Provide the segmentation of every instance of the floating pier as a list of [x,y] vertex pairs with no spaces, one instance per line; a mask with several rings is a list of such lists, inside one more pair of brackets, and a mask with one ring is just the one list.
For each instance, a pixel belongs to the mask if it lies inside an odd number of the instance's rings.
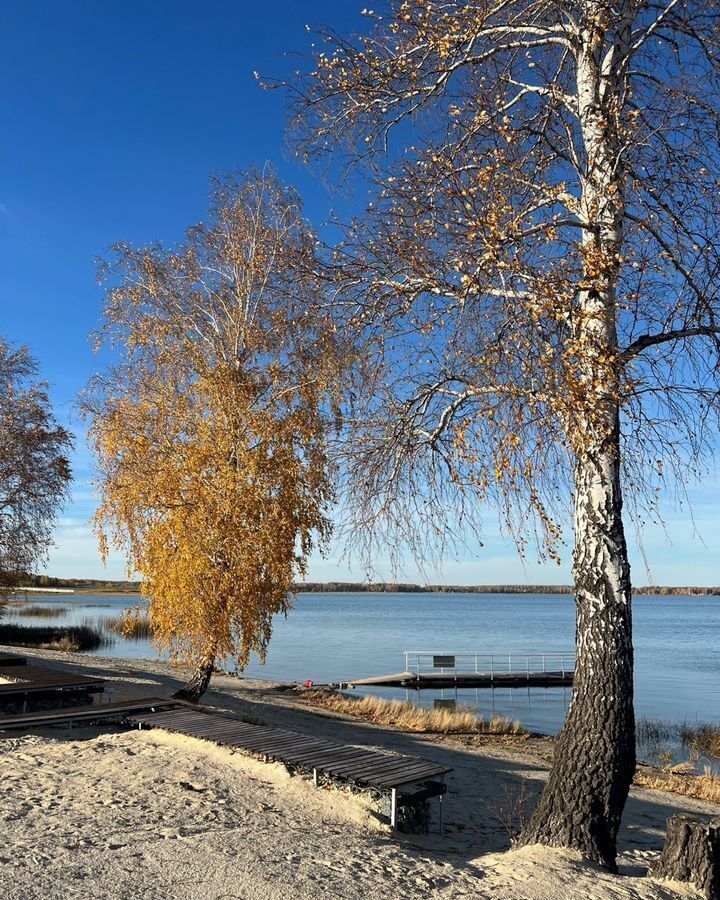
[[340,682],[339,688],[371,687],[399,687],[416,690],[455,687],[484,688],[507,687],[559,687],[573,685],[575,654],[571,652],[505,653],[501,654],[405,651],[405,672],[361,678]]

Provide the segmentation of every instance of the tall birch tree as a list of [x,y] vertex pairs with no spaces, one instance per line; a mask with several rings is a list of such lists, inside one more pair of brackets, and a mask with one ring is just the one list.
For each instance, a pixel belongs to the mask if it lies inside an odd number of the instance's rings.
[[622,499],[639,524],[658,513],[659,498],[701,472],[717,434],[720,332],[718,295],[720,200],[720,4],[695,0],[480,0],[403,0],[366,13],[372,26],[356,39],[321,29],[316,32],[312,66],[292,80],[266,84],[290,91],[299,154],[329,160],[331,174],[363,172],[377,187],[367,213],[345,226],[345,239],[335,250],[333,310],[365,343],[368,376],[348,419],[352,434],[345,454],[353,532],[371,556],[374,542],[440,551],[495,505],[523,551],[534,536],[542,557],[557,559],[568,519],[573,523],[578,655],[573,697],[546,789],[520,841],[572,847],[611,868],[615,865],[617,832],[635,766],[631,588]]
[[101,340],[114,351],[117,362],[91,384],[84,401],[98,464],[99,505],[95,523],[104,553],[111,542],[128,558],[130,570],[141,575],[156,644],[194,666],[191,678],[178,695],[196,702],[208,686],[215,664],[231,656],[242,669],[253,651],[264,657],[275,615],[289,610],[293,582],[305,574],[309,553],[328,538],[331,526],[326,514],[333,492],[324,442],[332,403],[336,336],[311,314],[319,285],[311,274],[315,240],[303,218],[299,197],[266,170],[215,182],[208,222],[192,227],[177,248],[118,246],[104,273],[109,282]]

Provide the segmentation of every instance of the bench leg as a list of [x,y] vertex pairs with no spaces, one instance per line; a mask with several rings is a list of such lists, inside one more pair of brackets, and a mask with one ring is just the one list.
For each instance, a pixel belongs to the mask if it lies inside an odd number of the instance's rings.
[[398,793],[396,788],[392,788],[391,791],[391,828],[396,829],[397,823],[397,797]]
[[314,786],[318,788],[318,770],[315,768],[313,768],[313,778]]
[[[444,805],[443,800],[445,795],[441,794],[439,796],[439,825],[440,837],[442,838],[444,834],[444,823],[443,819]],[[441,778],[441,783],[444,784],[445,777],[444,774]]]

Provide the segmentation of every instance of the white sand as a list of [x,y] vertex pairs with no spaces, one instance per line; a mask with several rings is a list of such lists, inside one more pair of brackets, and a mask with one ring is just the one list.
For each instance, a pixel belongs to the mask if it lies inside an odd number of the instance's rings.
[[[689,888],[643,877],[662,844],[665,818],[680,809],[719,814],[719,807],[660,792],[633,790],[621,837],[621,876],[612,876],[568,853],[534,847],[507,853],[508,837],[496,814],[508,790],[515,790],[524,777],[533,796],[540,789],[547,770],[548,742],[509,742],[474,738],[426,739],[299,708],[294,696],[269,689],[266,683],[219,678],[207,702],[249,714],[257,720],[335,739],[410,752],[451,764],[447,838],[393,835],[375,816],[369,798],[330,788],[315,789],[307,779],[289,776],[285,769],[203,742],[158,731],[136,732],[102,729],[46,730],[32,734],[6,733],[0,739],[0,896],[9,900],[93,898],[187,898],[191,900],[293,900],[303,898],[485,898],[496,900],[565,900],[625,898],[652,900],[698,896]],[[133,677],[142,692],[166,690],[173,680],[174,671],[162,663],[132,663],[36,651],[35,656],[82,665],[86,670]]]

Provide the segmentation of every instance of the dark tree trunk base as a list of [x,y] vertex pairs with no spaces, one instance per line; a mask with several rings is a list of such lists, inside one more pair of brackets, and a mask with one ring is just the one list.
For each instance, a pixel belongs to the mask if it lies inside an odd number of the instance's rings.
[[650,869],[650,874],[655,877],[691,883],[699,889],[707,900],[720,900],[720,816],[704,822],[689,815],[676,815],[668,820],[666,840],[661,857]]
[[185,686],[172,695],[173,698],[183,700],[188,702],[197,703],[208,688],[214,668],[213,663],[199,665]]

